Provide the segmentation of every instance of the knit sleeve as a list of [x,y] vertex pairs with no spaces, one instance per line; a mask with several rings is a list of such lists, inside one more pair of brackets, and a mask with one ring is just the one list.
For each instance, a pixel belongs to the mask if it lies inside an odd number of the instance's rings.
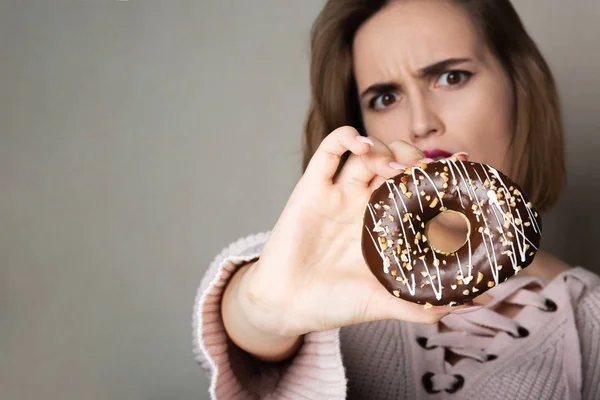
[[193,334],[194,356],[206,372],[210,380],[210,391],[211,399],[344,399],[346,391],[346,380],[341,356],[339,338],[339,329],[322,332],[306,333],[302,346],[292,359],[277,363],[269,363],[258,360],[234,344],[226,334],[221,315],[221,300],[226,284],[239,267],[258,258],[270,233],[260,233],[240,239],[228,246],[213,260],[203,278],[198,291],[194,307],[193,322]]
[[580,339],[582,358],[582,399],[600,399],[600,285],[591,288],[587,294],[581,299],[577,308],[576,321]]

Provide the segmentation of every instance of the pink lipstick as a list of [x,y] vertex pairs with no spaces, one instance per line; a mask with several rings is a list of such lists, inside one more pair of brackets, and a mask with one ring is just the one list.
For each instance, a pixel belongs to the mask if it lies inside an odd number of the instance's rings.
[[437,160],[444,158],[452,157],[452,153],[439,149],[432,149],[430,150],[423,150],[425,157]]

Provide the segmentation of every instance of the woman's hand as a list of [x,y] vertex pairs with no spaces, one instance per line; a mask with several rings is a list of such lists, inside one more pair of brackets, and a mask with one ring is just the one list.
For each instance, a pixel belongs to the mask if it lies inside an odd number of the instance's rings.
[[[435,323],[450,312],[450,307],[434,307],[427,310],[422,306],[392,296],[375,278],[364,261],[361,248],[361,239],[363,215],[371,193],[387,179],[399,173],[406,167],[422,162],[424,155],[419,149],[405,142],[395,142],[387,145],[373,138],[364,138],[352,127],[341,127],[330,134],[323,140],[289,199],[266,244],[259,260],[247,269],[238,286],[238,305],[250,324],[267,335],[295,338],[308,332],[330,329],[373,320],[394,319],[420,323]],[[342,156],[347,150],[352,153],[334,182],[334,177]]]

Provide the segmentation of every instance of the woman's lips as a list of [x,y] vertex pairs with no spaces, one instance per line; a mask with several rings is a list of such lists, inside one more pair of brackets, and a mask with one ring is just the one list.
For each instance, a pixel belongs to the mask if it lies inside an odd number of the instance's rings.
[[452,153],[439,149],[434,149],[430,150],[424,150],[423,152],[426,158],[430,158],[436,160],[442,159],[443,158],[447,158],[452,156]]

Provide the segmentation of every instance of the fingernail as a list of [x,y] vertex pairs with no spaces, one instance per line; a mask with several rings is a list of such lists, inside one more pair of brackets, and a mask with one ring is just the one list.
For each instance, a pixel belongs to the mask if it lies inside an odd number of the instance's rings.
[[451,310],[450,313],[453,314],[463,314],[470,313],[481,309],[485,306],[481,305],[476,305],[478,306],[472,306],[464,308],[460,308],[455,310]]
[[433,159],[429,158],[424,158],[420,160],[418,160],[419,165],[420,164],[425,163],[429,163],[434,161]]
[[456,157],[461,156],[465,156],[463,157],[468,158],[469,154],[465,152],[457,152],[459,153],[455,153],[454,156]]
[[396,162],[390,162],[389,165],[392,168],[398,170],[404,170],[408,167],[405,165],[403,165]]
[[369,144],[372,148],[374,145],[374,144],[371,139],[368,138],[360,135],[359,135],[355,137],[356,140],[362,143],[364,143]]

